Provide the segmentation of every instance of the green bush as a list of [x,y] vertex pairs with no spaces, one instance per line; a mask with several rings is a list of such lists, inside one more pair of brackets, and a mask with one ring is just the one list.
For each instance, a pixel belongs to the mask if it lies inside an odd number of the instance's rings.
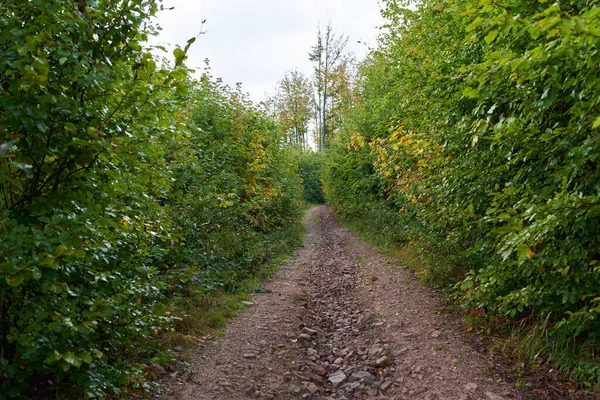
[[300,152],[298,155],[298,174],[302,180],[303,186],[304,200],[311,204],[321,204],[325,202],[322,179],[323,173],[323,154],[314,152]]
[[[85,397],[96,397],[108,392],[117,393],[125,386],[141,389],[141,367],[121,361],[129,349],[161,320],[150,311],[162,289],[155,264],[162,254],[153,247],[155,241],[168,239],[169,232],[162,229],[168,217],[157,200],[168,191],[168,177],[163,160],[177,133],[170,113],[173,103],[167,95],[178,83],[171,71],[159,68],[140,43],[148,37],[143,24],[158,8],[154,2],[141,0],[125,3],[119,9],[103,1],[98,7],[79,9],[74,2],[55,1],[7,2],[0,13],[1,64],[0,69],[0,142],[4,143],[0,158],[0,274],[0,398],[24,395],[33,376],[47,375],[56,382],[69,381],[77,384]],[[164,99],[160,109],[152,102]]]
[[301,181],[295,170],[295,164],[291,149],[285,148],[274,123],[263,110],[257,108],[237,90],[233,90],[213,79],[208,70],[195,85],[190,97],[191,134],[181,160],[174,170],[173,192],[168,201],[173,222],[185,236],[185,243],[170,254],[171,274],[177,272],[182,277],[179,283],[194,291],[207,292],[220,288],[233,291],[246,279],[259,271],[261,265],[278,253],[297,244],[300,231],[291,232],[289,227],[296,226],[301,216]]
[[150,17],[159,9],[158,3],[151,0],[80,2],[52,0],[5,2],[0,15],[0,141],[0,399],[35,396],[53,385],[72,398],[100,398],[139,395],[148,389],[146,355],[152,357],[146,341],[171,328],[174,316],[165,305],[178,297],[222,287],[233,290],[281,248],[297,242],[301,189],[295,166],[265,111],[256,108],[238,92],[224,87],[206,74],[198,83],[187,79],[188,71],[183,63],[189,46],[175,49],[173,67],[162,67],[142,45],[148,37]]
[[[600,121],[599,48],[600,8],[597,3],[553,3],[513,1],[506,4],[468,1],[423,2],[411,7],[400,1],[387,1],[384,15],[388,20],[388,32],[381,35],[380,46],[361,67],[357,102],[347,115],[344,140],[334,148],[326,190],[329,200],[337,209],[384,214],[392,207],[402,217],[387,223],[402,225],[393,231],[405,231],[407,240],[417,239],[446,256],[451,267],[432,272],[436,281],[461,282],[457,288],[467,307],[481,307],[514,319],[528,318],[542,323],[547,340],[541,353],[548,355],[575,349],[597,364],[596,351],[600,344],[599,305],[600,178],[597,166]],[[598,368],[565,366],[584,379],[598,380]]]

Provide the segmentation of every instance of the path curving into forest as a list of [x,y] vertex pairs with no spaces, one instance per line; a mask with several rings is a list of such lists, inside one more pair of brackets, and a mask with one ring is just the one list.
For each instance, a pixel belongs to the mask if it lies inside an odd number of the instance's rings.
[[173,380],[167,387],[163,397],[168,400],[235,399],[363,399],[367,398],[449,400],[486,399],[490,400],[527,398],[518,392],[489,354],[475,349],[473,341],[462,330],[455,317],[439,312],[442,298],[417,280],[408,268],[398,266],[341,226],[327,206],[311,208],[306,217],[308,230],[303,246],[278,272],[267,286],[267,293],[255,295],[254,303],[228,326],[225,336],[193,356],[188,376]]

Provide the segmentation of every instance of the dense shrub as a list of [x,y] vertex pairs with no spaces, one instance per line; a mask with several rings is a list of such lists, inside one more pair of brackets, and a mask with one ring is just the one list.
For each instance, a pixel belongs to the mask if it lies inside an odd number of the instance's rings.
[[[119,392],[117,386],[139,386],[140,367],[120,361],[124,351],[160,321],[148,310],[159,296],[161,287],[154,264],[161,255],[154,251],[153,242],[169,238],[163,229],[167,216],[157,200],[168,191],[168,177],[164,172],[164,157],[170,142],[176,139],[175,122],[169,115],[173,105],[166,95],[177,83],[168,70],[160,69],[140,44],[146,37],[144,26],[147,17],[157,10],[155,2],[139,0],[122,4],[117,13],[115,4],[100,2],[99,7],[78,9],[77,3],[60,1],[8,2],[0,13],[0,43],[3,62],[0,66],[0,142],[4,143],[0,161],[0,261],[2,278],[0,282],[0,397],[14,397],[25,392],[33,375],[48,375],[55,381],[69,380],[78,383],[88,398],[110,391]],[[150,102],[162,97],[165,104],[159,108]]]
[[0,12],[0,249],[0,398],[34,396],[32,390],[43,390],[47,382],[75,398],[98,398],[146,390],[145,366],[138,350],[145,347],[144,339],[168,329],[172,320],[163,303],[184,291],[207,291],[216,286],[232,285],[255,271],[274,251],[272,243],[293,245],[299,216],[300,182],[270,119],[236,92],[219,85],[207,74],[198,82],[189,81],[184,63],[187,48],[174,50],[174,66],[161,68],[142,44],[147,40],[150,18],[160,6],[153,0],[79,2],[58,0],[5,2]]
[[[402,224],[393,232],[405,232],[407,239],[420,239],[444,253],[454,267],[433,278],[447,282],[463,281],[456,290],[462,291],[465,306],[482,307],[510,318],[538,319],[545,338],[537,349],[551,358],[568,348],[584,351],[583,357],[593,360],[600,342],[599,305],[600,178],[597,165],[600,120],[599,49],[600,9],[596,3],[569,2],[557,4],[515,1],[506,4],[467,1],[423,2],[410,7],[399,1],[388,1],[384,10],[388,31],[380,38],[380,46],[362,66],[356,106],[347,114],[344,140],[334,147],[327,190],[329,201],[340,210],[386,214],[391,207],[402,217],[388,222]],[[598,365],[588,364],[588,369],[574,372],[597,379]]]
[[306,152],[300,152],[297,154],[298,160],[298,174],[302,180],[303,184],[303,192],[305,201],[311,204],[321,204],[325,202],[323,190],[323,185],[322,181],[324,172],[324,161],[323,154],[310,151]]
[[173,222],[185,236],[185,244],[170,254],[172,266],[183,278],[178,283],[195,291],[204,292],[219,288],[233,290],[278,251],[294,246],[299,236],[296,223],[301,215],[301,181],[295,170],[297,164],[292,150],[285,147],[273,121],[264,110],[257,108],[238,90],[233,90],[213,79],[208,70],[195,85],[190,98],[191,134],[186,146],[181,155],[182,161],[174,169],[174,181],[169,202]]

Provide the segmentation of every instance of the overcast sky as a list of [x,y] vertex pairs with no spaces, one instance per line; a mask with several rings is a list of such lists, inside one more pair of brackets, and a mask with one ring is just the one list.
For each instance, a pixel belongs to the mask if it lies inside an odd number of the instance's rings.
[[315,42],[317,27],[319,23],[323,26],[330,22],[337,32],[349,35],[349,49],[360,59],[367,53],[367,44],[373,47],[382,21],[378,0],[165,0],[164,5],[175,9],[159,12],[158,23],[163,29],[158,38],[153,39],[152,43],[168,44],[171,50],[176,43],[183,47],[188,39],[197,35],[201,28],[201,20],[206,19],[203,30],[207,32],[193,44],[188,54],[188,66],[200,70],[204,67],[203,59],[209,58],[214,76],[223,78],[224,82],[232,86],[242,81],[244,91],[249,92],[254,101],[264,100],[265,93],[274,94],[276,84],[286,71],[295,68],[307,74],[312,73],[312,66],[308,58],[308,53]]

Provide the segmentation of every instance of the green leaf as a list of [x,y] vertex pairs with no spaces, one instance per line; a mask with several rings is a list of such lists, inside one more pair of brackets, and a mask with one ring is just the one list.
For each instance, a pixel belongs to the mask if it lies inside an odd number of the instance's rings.
[[185,55],[185,53],[181,48],[177,48],[173,51],[173,55],[174,55],[176,60],[178,61],[182,59]]
[[90,126],[90,127],[87,128],[87,134],[91,137],[103,137],[107,135],[95,127]]
[[72,133],[76,132],[76,127],[73,123],[69,122],[65,123],[65,130]]
[[57,329],[62,326],[62,323],[60,321],[57,321],[53,322],[48,325],[48,329],[51,331],[53,331]]
[[461,285],[461,289],[464,290],[466,290],[472,288],[473,286],[474,285],[472,280],[471,279],[467,279],[469,280],[465,280]]
[[92,362],[93,358],[91,354],[87,353],[83,353],[81,354],[80,355],[81,359],[87,364],[90,364]]
[[85,258],[87,254],[85,250],[83,249],[77,249],[72,253],[76,258],[80,258],[81,259]]
[[592,125],[592,129],[596,129],[596,128],[600,127],[600,116],[596,118]]
[[55,261],[55,257],[53,256],[48,256],[42,260],[38,263],[38,265],[43,266],[47,266],[51,267],[54,265]]
[[67,247],[61,244],[62,245],[57,246],[54,253],[54,257],[59,257],[63,255],[68,251]]
[[19,275],[18,276],[10,277],[6,277],[5,280],[9,286],[16,287],[20,285],[23,281],[23,277]]
[[477,17],[472,23],[467,26],[466,31],[472,31],[474,30],[482,24],[485,20],[485,18],[479,17]]
[[157,67],[156,63],[154,60],[150,59],[147,64],[147,67],[146,67],[149,74],[151,74],[155,72]]
[[41,279],[42,275],[42,273],[36,268],[35,268],[31,271],[33,279],[37,280]]
[[492,29],[487,35],[485,39],[486,43],[491,44],[489,43],[493,42],[496,37],[498,33],[499,32],[495,29]]
[[502,213],[498,214],[498,219],[505,220],[507,221],[510,220],[511,216],[509,213],[505,212],[500,212]]
[[37,124],[38,129],[42,132],[47,132],[49,128],[48,127],[43,121],[39,121]]
[[474,88],[469,87],[465,87],[467,88],[464,88],[462,94],[467,97],[470,98],[477,98],[479,95],[479,90]]
[[61,57],[59,60],[59,64],[62,65],[68,60],[67,57]]
[[520,258],[529,259],[533,257],[534,253],[527,244],[520,244],[517,248],[517,252]]
[[82,359],[71,352],[67,352],[62,357],[64,361],[73,366],[79,368],[82,364]]
[[44,363],[48,364],[52,364],[60,360],[62,357],[60,353],[58,351],[54,350],[55,351],[44,360]]

